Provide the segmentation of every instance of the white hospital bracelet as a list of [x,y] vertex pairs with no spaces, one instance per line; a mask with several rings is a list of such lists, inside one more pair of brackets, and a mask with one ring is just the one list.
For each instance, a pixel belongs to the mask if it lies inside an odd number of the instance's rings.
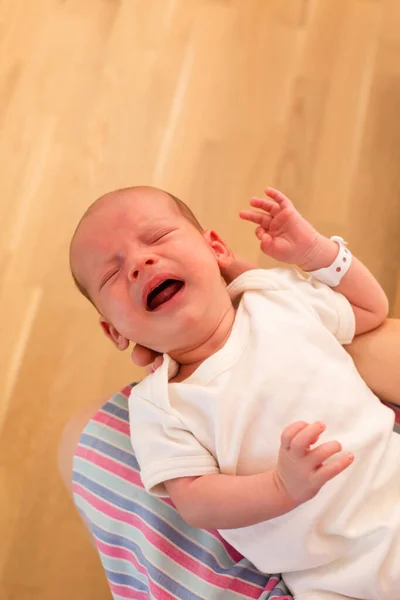
[[335,287],[339,285],[343,277],[350,267],[352,260],[352,253],[345,247],[347,244],[340,236],[332,236],[330,239],[339,245],[339,252],[334,261],[329,267],[320,269],[313,271],[309,271],[308,274],[313,278],[331,287]]

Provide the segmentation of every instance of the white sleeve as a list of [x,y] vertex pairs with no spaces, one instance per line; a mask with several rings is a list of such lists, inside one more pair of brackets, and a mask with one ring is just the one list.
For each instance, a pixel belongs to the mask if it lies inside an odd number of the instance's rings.
[[295,300],[303,305],[308,310],[312,310],[314,315],[319,318],[322,323],[337,339],[342,344],[347,344],[351,342],[355,334],[355,317],[353,309],[347,298],[324,284],[314,280],[309,276],[304,276],[295,268],[279,268],[269,269],[256,269],[242,274],[229,285],[227,289],[232,300],[246,290],[261,290],[267,293],[274,292],[295,293]]
[[130,411],[130,423],[131,441],[140,467],[142,483],[147,491],[156,496],[168,497],[164,484],[165,481],[175,478],[220,473],[216,460],[204,446],[199,442],[178,417],[163,410],[151,402],[136,395],[133,387],[129,401]]
[[300,274],[296,273],[298,280],[295,286],[296,292],[309,304],[319,317],[322,323],[337,339],[342,344],[348,344],[353,340],[355,333],[355,317],[353,309],[350,303],[345,296],[335,291],[325,284],[314,280],[310,277],[304,277]]

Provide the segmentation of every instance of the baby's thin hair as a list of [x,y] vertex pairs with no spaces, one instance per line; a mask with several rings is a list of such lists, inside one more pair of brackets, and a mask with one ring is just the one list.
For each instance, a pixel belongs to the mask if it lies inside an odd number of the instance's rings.
[[86,299],[88,299],[91,304],[96,308],[97,308],[89,294],[85,288],[78,280],[75,275],[73,271],[71,269],[71,274],[76,287]]
[[182,215],[194,225],[199,231],[203,233],[204,229],[188,205],[178,198],[171,193],[165,192],[173,199],[176,204]]
[[[194,225],[196,229],[203,233],[204,229],[192,211],[187,204],[169,192],[165,192],[175,203],[182,215],[190,222]],[[92,299],[86,289],[79,281],[76,277],[72,269],[71,268],[71,273],[74,283],[76,287],[83,296],[97,309]],[[78,224],[74,234],[73,239],[80,226],[82,222],[90,213],[92,209],[90,206],[85,212]]]

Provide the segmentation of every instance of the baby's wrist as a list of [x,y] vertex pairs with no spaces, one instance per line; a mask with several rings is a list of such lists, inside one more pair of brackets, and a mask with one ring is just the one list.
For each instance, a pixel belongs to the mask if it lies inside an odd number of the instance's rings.
[[282,508],[282,515],[293,510],[298,507],[300,503],[295,500],[290,494],[287,489],[281,476],[278,467],[272,471],[272,477],[275,489],[278,495],[279,502]]
[[334,261],[339,251],[338,244],[330,239],[320,234],[318,234],[314,244],[307,253],[303,256],[301,262],[297,265],[304,271],[314,271],[323,268],[329,267]]

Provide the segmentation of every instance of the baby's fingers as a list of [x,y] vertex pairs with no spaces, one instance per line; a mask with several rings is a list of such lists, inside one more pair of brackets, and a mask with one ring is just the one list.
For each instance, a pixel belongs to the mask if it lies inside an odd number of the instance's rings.
[[327,460],[342,450],[341,444],[337,441],[332,441],[323,443],[315,448],[311,450],[308,456],[308,460],[310,461],[314,468],[318,467]]
[[267,213],[263,213],[255,211],[247,210],[240,210],[239,215],[242,219],[247,220],[266,229],[268,229],[272,219],[271,215]]
[[281,446],[285,449],[289,449],[293,440],[297,434],[308,426],[308,423],[303,421],[297,421],[287,426],[286,426],[281,435]]
[[321,434],[325,429],[325,425],[320,422],[316,422],[309,425],[300,431],[294,438],[291,443],[290,449],[293,454],[298,457],[304,456],[308,452],[311,445],[315,444],[318,440]]
[[282,193],[279,190],[269,187],[265,190],[266,195],[277,203],[279,204],[280,208],[288,208],[292,206],[292,202]]
[[281,209],[280,205],[276,202],[272,200],[257,197],[253,197],[250,202],[251,206],[258,208],[274,216],[278,213]]
[[255,234],[258,239],[261,240],[264,235],[266,234],[266,230],[261,226],[258,226],[255,231]]
[[320,466],[315,472],[313,476],[314,486],[319,489],[327,482],[335,477],[341,473],[353,463],[354,459],[354,455],[350,453],[346,453],[339,457],[330,461],[327,463]]

